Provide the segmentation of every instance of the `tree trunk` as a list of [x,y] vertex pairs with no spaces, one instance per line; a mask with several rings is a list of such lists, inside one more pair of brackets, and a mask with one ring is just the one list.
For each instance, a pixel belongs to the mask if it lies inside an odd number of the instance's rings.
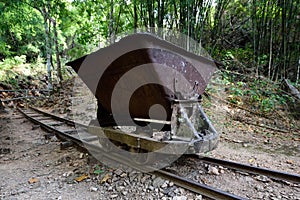
[[54,39],[55,47],[56,55],[57,71],[60,86],[62,86],[63,76],[62,78],[61,64],[59,52],[59,48],[58,39],[56,26],[56,22],[55,19],[51,18],[49,19],[52,21],[54,33]]
[[163,27],[164,11],[164,0],[157,0],[158,8],[158,27]]
[[53,87],[52,86],[52,77],[51,60],[51,52],[50,37],[49,29],[48,24],[48,13],[46,12],[46,8],[43,8],[42,13],[44,20],[45,38],[46,48],[47,60],[47,64],[48,82],[48,88],[50,91]]
[[286,78],[286,41],[287,43],[286,36],[286,9],[285,0],[281,0],[282,2],[281,8],[282,10],[282,16],[281,20],[282,30],[281,29],[282,42],[281,46],[282,52],[282,65],[281,74],[282,78]]
[[258,73],[257,70],[258,70],[257,67],[258,64],[257,59],[257,50],[256,52],[257,47],[256,40],[257,40],[256,36],[257,32],[257,27],[256,10],[256,0],[253,0],[252,5],[252,26],[253,42],[253,63],[256,68],[256,73]]
[[138,21],[137,8],[137,0],[134,0],[134,31],[136,32],[138,25],[137,26]]
[[148,13],[149,23],[150,27],[155,27],[154,18],[153,8],[153,4],[152,0],[147,0],[147,5]]
[[114,10],[114,2],[115,1],[111,0],[110,8],[110,12],[109,14],[110,18],[109,23],[109,33],[110,43],[111,45],[114,41],[113,30],[113,24],[114,20],[113,16]]
[[272,37],[273,33],[273,29],[272,31],[273,28],[272,21],[270,21],[271,25],[270,26],[270,40],[269,55],[269,59],[268,74],[268,78],[271,79],[271,72],[272,62],[272,58],[273,54],[272,56],[273,44],[273,39],[272,41],[273,35]]
[[296,79],[296,83],[297,85],[299,81],[300,69],[300,57],[298,63],[297,68],[297,72]]

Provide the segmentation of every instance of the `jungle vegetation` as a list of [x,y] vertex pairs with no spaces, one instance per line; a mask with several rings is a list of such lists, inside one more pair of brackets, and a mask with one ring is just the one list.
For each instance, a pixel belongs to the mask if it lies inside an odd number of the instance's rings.
[[294,83],[299,82],[300,62],[300,0],[156,0],[0,0],[0,60],[2,64],[6,61],[25,57],[25,61],[31,63],[41,61],[53,72],[49,73],[62,81],[66,62],[79,57],[102,45],[118,34],[131,30],[150,27],[172,29],[186,34],[199,42],[214,59],[224,63],[224,69],[257,77],[263,76],[272,81],[279,81],[283,79],[289,79]]

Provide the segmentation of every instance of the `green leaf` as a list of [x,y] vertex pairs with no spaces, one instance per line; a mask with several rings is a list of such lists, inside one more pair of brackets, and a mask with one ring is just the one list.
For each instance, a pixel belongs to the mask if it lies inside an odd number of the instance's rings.
[[93,173],[98,175],[103,173],[104,171],[100,169],[98,169],[93,172]]

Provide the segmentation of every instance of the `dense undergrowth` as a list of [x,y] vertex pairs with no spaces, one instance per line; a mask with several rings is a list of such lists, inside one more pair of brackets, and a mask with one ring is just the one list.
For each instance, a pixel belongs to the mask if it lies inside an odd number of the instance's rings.
[[0,62],[0,102],[1,106],[8,107],[13,107],[17,105],[24,106],[24,102],[40,102],[42,101],[46,103],[50,99],[49,96],[55,92],[61,90],[60,85],[58,79],[52,79],[52,90],[49,90],[49,84],[47,72],[45,63],[43,59],[39,59],[33,63],[26,63],[26,56],[14,56],[16,57],[5,59]]
[[[291,93],[284,88],[284,84],[281,82],[277,82],[271,81],[266,78],[262,77],[257,78],[228,71],[219,71],[217,77],[212,80],[213,84],[218,86],[216,87],[208,87],[208,94],[214,98],[220,98],[220,100],[225,101],[230,104],[259,114],[266,115],[272,115],[276,112],[280,111],[287,112],[298,115],[294,112],[292,105],[297,104],[296,100],[291,94]],[[300,84],[290,83],[297,88],[300,88]]]
[[[44,59],[38,58],[35,62],[31,63],[26,63],[26,55],[17,56],[10,58],[5,59],[2,61],[0,61],[0,81],[2,89],[37,89],[42,90],[48,88],[48,75],[47,70]],[[55,70],[52,70],[52,83],[54,87],[53,89],[59,89],[60,86],[58,78]],[[70,79],[70,73],[66,72],[66,68],[63,68],[63,72],[64,74],[63,79]]]
[[32,63],[26,63],[26,56],[24,55],[22,56],[16,56],[12,58],[5,59],[1,62],[0,63],[0,78],[1,86],[5,88],[1,88],[3,89],[29,89],[33,87],[33,85],[38,85],[40,90],[41,89],[45,88],[47,79],[45,66],[42,59],[38,59],[36,62]]
[[276,109],[285,109],[289,101],[293,101],[293,97],[286,91],[283,90],[283,86],[281,82],[276,82],[270,81],[264,78],[259,79],[253,78],[247,80],[243,80],[236,79],[236,75],[231,75],[228,73],[223,73],[224,82],[229,86],[228,89],[230,95],[228,97],[231,102],[240,105],[244,104],[251,107],[256,110],[266,113],[271,112]]

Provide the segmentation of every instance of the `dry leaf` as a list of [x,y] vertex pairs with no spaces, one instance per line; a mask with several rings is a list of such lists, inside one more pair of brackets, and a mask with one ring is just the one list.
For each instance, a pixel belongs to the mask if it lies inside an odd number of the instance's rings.
[[31,178],[27,181],[31,184],[35,183],[39,181],[37,178]]
[[202,182],[206,184],[210,182],[205,178],[200,179],[202,180]]
[[286,163],[290,164],[294,164],[293,160],[287,160]]
[[78,177],[74,179],[78,182],[80,182],[84,180],[89,177],[87,174],[84,174],[79,177]]
[[110,174],[106,174],[100,182],[102,184],[106,182],[107,180],[111,178],[111,175]]
[[3,97],[7,97],[8,95],[8,93],[4,92],[2,92]]
[[18,106],[22,108],[24,108],[26,106],[22,103],[18,103]]

